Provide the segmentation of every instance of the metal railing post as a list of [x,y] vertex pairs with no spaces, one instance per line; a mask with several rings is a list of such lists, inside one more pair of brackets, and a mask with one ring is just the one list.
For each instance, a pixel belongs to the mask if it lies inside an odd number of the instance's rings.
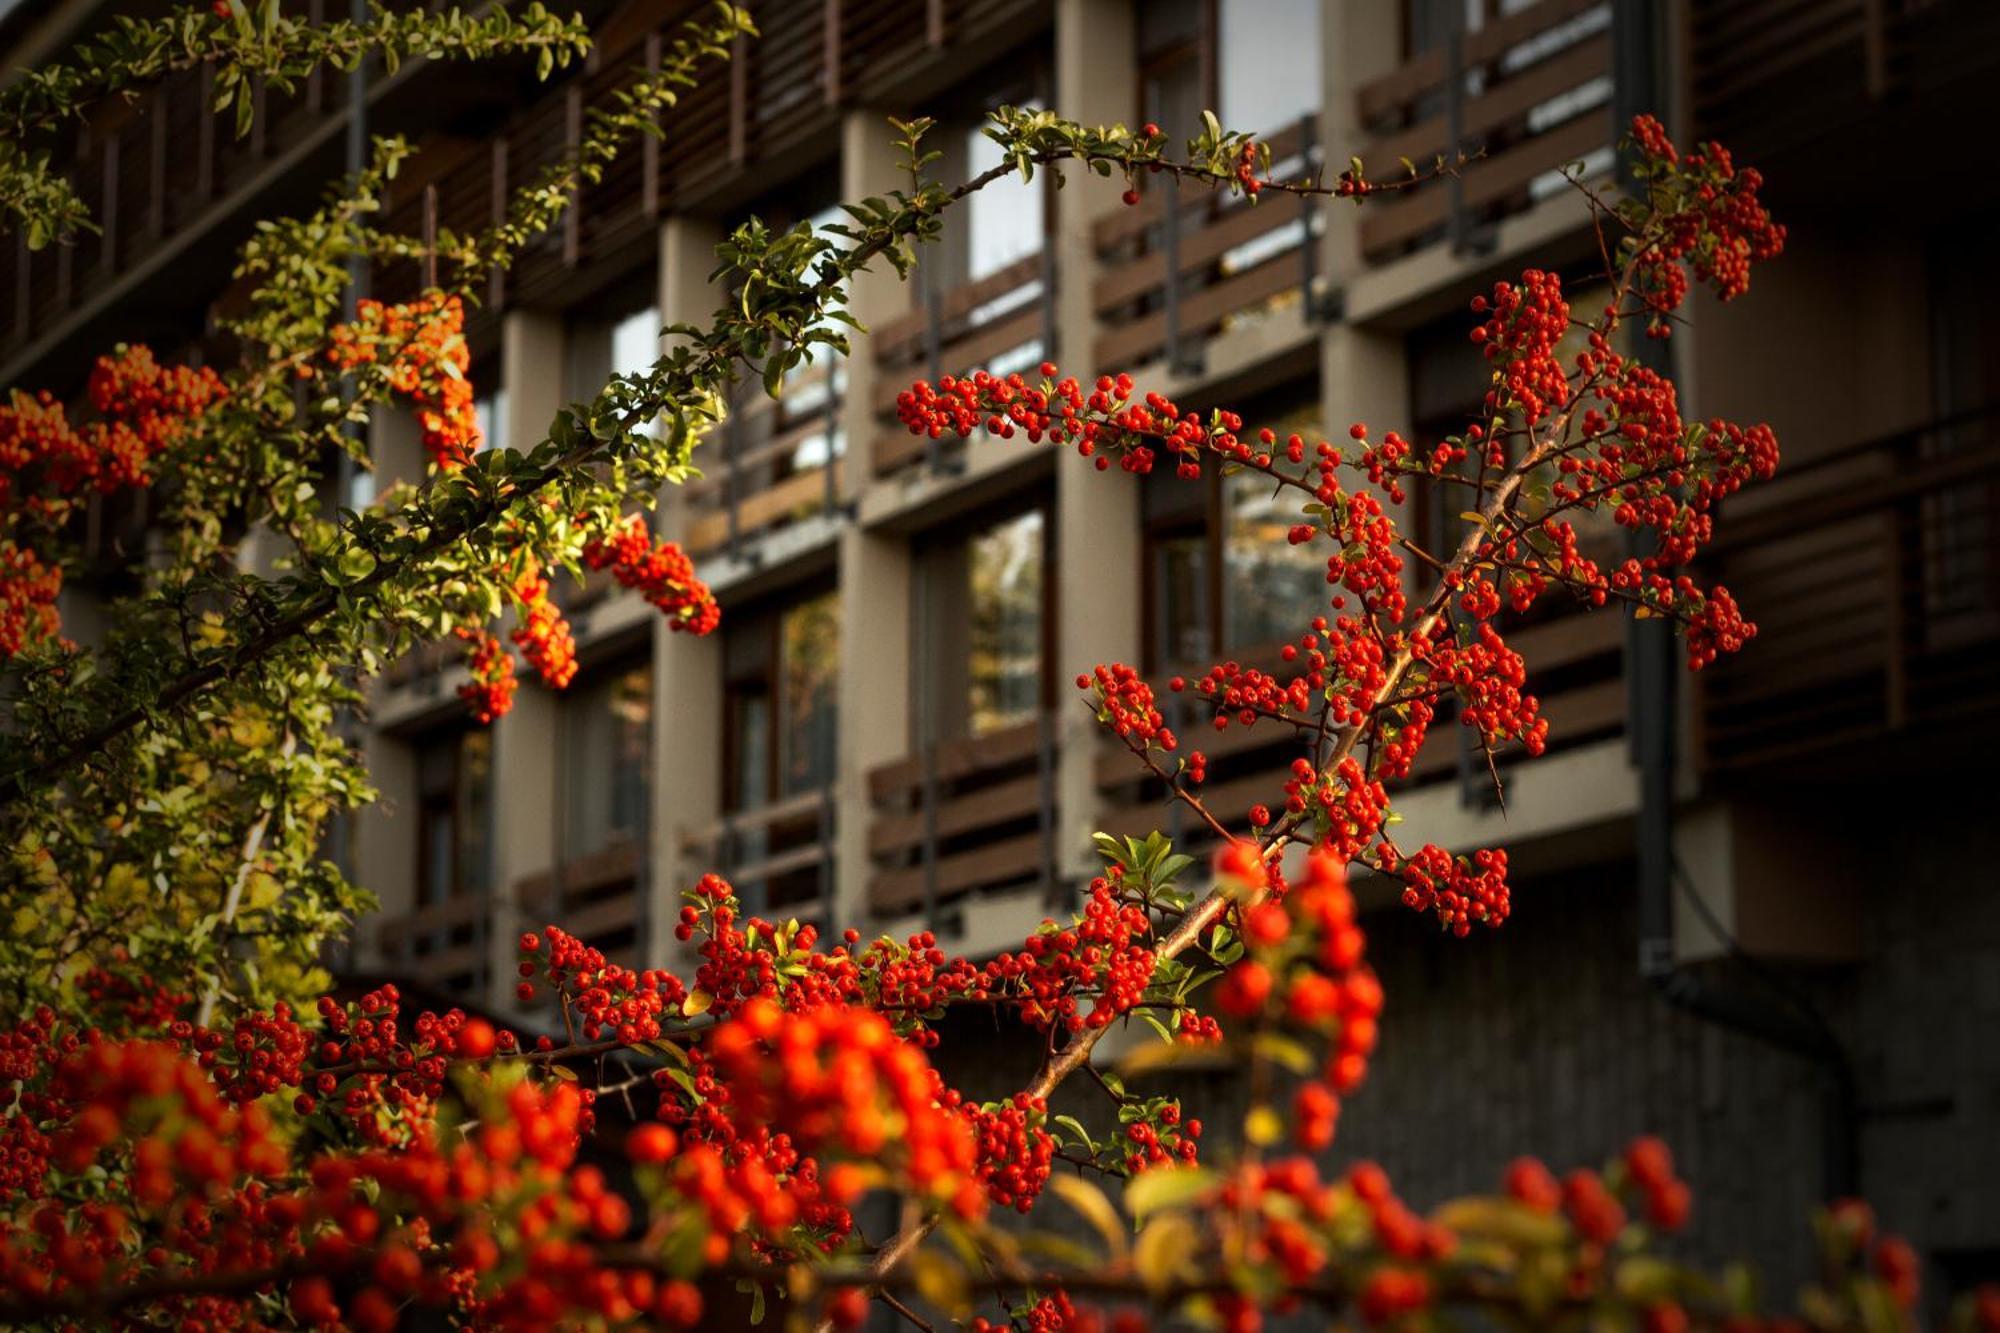
[[1055,714],[1044,706],[1038,713],[1037,777],[1038,781],[1037,819],[1041,845],[1040,888],[1044,902],[1052,902],[1057,891],[1055,784]]
[[936,932],[939,924],[938,911],[939,885],[938,879],[937,776],[937,751],[935,742],[927,739],[922,752],[923,763],[921,797],[923,835],[922,850],[922,864],[924,875],[926,929]]
[[835,447],[839,420],[840,402],[835,390],[835,364],[829,364],[826,373],[825,402],[823,425],[826,441],[826,454],[823,467],[822,515],[830,518],[840,509],[840,503],[835,470],[836,460],[845,453],[844,445],[837,455]]
[[1163,298],[1167,368],[1170,374],[1178,374],[1183,366],[1180,297],[1180,203],[1177,181],[1170,178],[1164,188],[1163,241],[1165,273],[1163,279]]
[[[1317,199],[1310,192],[1300,196],[1303,233],[1301,252],[1301,299],[1310,315],[1314,302],[1313,284],[1317,276],[1317,259],[1313,242],[1314,223],[1317,215]],[[1315,116],[1309,111],[1301,114],[1298,130],[1303,175],[1310,181],[1313,157],[1317,149]]]
[[724,437],[726,468],[724,483],[727,525],[727,549],[732,562],[740,557],[741,538],[739,504],[740,472],[739,460],[741,428],[741,414],[732,394]]
[[840,925],[835,913],[834,846],[834,830],[835,808],[832,778],[828,777],[821,781],[817,833],[820,855],[818,874],[819,895],[828,935],[834,934]]
[[[1463,145],[1464,93],[1464,12],[1462,6],[1451,5],[1447,7],[1445,110],[1447,132],[1446,157],[1447,162],[1456,161]],[[1468,240],[1463,180],[1461,174],[1455,171],[1447,177],[1449,247],[1454,255],[1465,252]]]

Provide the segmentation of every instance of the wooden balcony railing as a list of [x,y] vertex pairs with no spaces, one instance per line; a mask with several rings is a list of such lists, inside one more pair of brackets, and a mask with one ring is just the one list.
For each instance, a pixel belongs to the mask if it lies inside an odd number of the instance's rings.
[[[337,71],[321,70],[288,96],[255,88],[250,95],[258,113],[248,136],[237,139],[232,112],[213,112],[213,70],[205,66],[170,76],[126,99],[108,99],[85,120],[66,149],[57,145],[57,156],[99,230],[33,253],[21,234],[0,243],[0,356],[13,356],[138,266],[144,266],[169,237],[208,225],[216,202],[253,181],[286,151],[327,132],[327,120],[345,105],[348,83]],[[282,0],[286,13],[317,22],[328,0]]]
[[1053,353],[1055,318],[1055,278],[1051,251],[1046,245],[1039,251],[984,277],[941,292],[932,283],[923,284],[921,308],[881,325],[870,340],[877,370],[875,410],[885,422],[872,450],[871,467],[875,477],[887,476],[926,458],[939,463],[944,445],[908,434],[893,423],[895,398],[914,381],[981,369],[999,372],[1031,366]]
[[[652,226],[667,205],[747,196],[747,175],[824,155],[844,104],[890,91],[922,60],[935,80],[961,47],[1048,23],[1048,0],[751,0],[751,13],[763,37],[745,43],[727,67],[704,79],[663,117],[664,137],[633,144],[581,198],[558,229],[492,282],[481,318],[511,303],[569,304],[583,265],[607,281],[653,246]],[[168,244],[192,243],[215,222],[215,205],[257,182],[310,140],[319,166],[338,152],[336,114],[344,108],[349,81],[325,69],[288,97],[256,95],[261,111],[248,138],[238,141],[228,118],[211,113],[206,70],[167,80],[129,102],[108,102],[74,144],[59,151],[104,232],[31,255],[17,238],[0,245],[0,359],[20,354]],[[503,123],[462,143],[427,140],[389,192],[389,222],[409,235],[422,235],[425,221],[466,234],[494,223],[517,188],[578,143],[590,107],[607,106],[643,69],[655,67],[683,23],[706,7],[707,0],[662,0],[660,4],[624,7],[605,20],[589,64],[545,87]],[[388,300],[408,296],[425,280],[421,261],[407,261],[374,274],[374,292]],[[192,327],[217,292],[192,289],[171,294]],[[282,0],[288,9],[316,19],[335,0]],[[415,120],[421,136],[423,108],[402,107],[397,126]]]
[[[1097,340],[1094,357],[1101,366],[1127,367],[1163,354],[1173,370],[1196,363],[1201,341],[1238,318],[1293,295],[1314,302],[1317,279],[1319,214],[1314,199],[1270,191],[1257,203],[1218,197],[1213,189],[1189,184],[1178,187],[1155,178],[1137,206],[1119,208],[1097,220],[1092,233],[1100,268],[1092,290],[1093,308],[1106,330]],[[1293,180],[1317,174],[1320,160],[1313,114],[1269,137],[1274,179]]]
[[1608,109],[1611,99],[1610,3],[1606,0],[1538,0],[1473,32],[1464,32],[1357,90],[1358,121],[1373,132],[1360,154],[1372,177],[1392,180],[1406,158],[1421,169],[1441,155],[1451,160],[1460,152],[1479,155],[1456,176],[1402,198],[1379,197],[1360,213],[1360,247],[1366,263],[1379,264],[1445,239],[1460,251],[1478,246],[1484,228],[1531,205],[1549,188],[1550,172],[1610,147],[1615,138]]
[[840,513],[847,462],[841,422],[841,378],[837,363],[830,369],[818,368],[785,387],[782,397],[773,401],[758,390],[739,404],[697,457],[705,474],[684,488],[691,515],[685,545],[697,557],[725,550],[733,559],[745,554],[744,541],[802,518]]
[[[1506,638],[1529,662],[1530,685],[1550,723],[1550,753],[1602,740],[1622,732],[1627,704],[1622,676],[1623,624],[1616,614],[1564,613],[1544,622],[1513,629]],[[1199,698],[1162,691],[1171,723],[1187,749],[1200,749],[1208,759],[1208,779],[1197,791],[1204,805],[1233,832],[1247,834],[1250,805],[1274,805],[1293,758],[1313,756],[1294,732],[1267,722],[1214,732]],[[1194,848],[1211,842],[1214,833],[1180,802],[1167,803],[1164,790],[1122,746],[1107,745],[1096,761],[1097,782],[1109,809],[1102,823],[1108,833],[1137,836],[1160,830]],[[1457,724],[1448,708],[1441,713],[1406,785],[1411,787],[1456,780],[1466,805],[1481,806],[1493,798],[1492,778],[1473,733]],[[1245,656],[1270,670],[1282,670],[1275,651]],[[1520,753],[1504,751],[1495,756],[1503,772]]]
[[780,800],[757,809],[734,812],[684,841],[683,850],[692,868],[719,873],[735,887],[747,914],[792,918],[825,926],[831,919],[836,828],[835,793],[830,786]]
[[623,836],[600,850],[567,859],[561,866],[516,880],[513,893],[520,910],[533,925],[551,922],[603,952],[608,960],[619,965],[635,966],[644,942],[646,906],[642,892],[644,849],[637,840]]
[[2000,697],[2000,495],[2000,407],[1857,446],[1779,473],[1771,484],[1733,498],[1705,567],[1728,586],[1760,629],[1747,650],[1699,675],[1699,753],[1707,770],[1732,770],[1823,756],[1830,748],[1874,742],[1909,730],[1955,724],[1992,711]]
[[373,926],[375,946],[387,973],[463,995],[483,992],[489,980],[488,953],[491,903],[484,894],[467,894],[396,916],[377,917]]
[[934,917],[941,904],[971,892],[1037,882],[1050,889],[1055,882],[1055,737],[1053,716],[1045,713],[1030,721],[980,737],[941,744],[876,768],[868,775],[874,814],[868,842],[877,867],[869,889],[869,908],[880,918],[924,912]]
[[[1766,158],[1779,150],[1819,136],[1850,135],[1858,114],[1892,94],[1909,102],[1955,82],[1962,85],[1988,75],[2000,62],[2000,7],[1975,3],[1934,3],[1929,0],[1691,0],[1687,21],[1691,101],[1695,129],[1701,138],[1718,138],[1744,158]],[[1938,162],[1948,170],[1951,149],[1940,141]],[[1896,146],[1921,152],[1925,145],[1899,138]]]

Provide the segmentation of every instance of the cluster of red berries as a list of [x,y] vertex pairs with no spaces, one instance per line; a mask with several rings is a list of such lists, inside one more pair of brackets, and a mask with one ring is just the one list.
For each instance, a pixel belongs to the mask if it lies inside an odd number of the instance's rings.
[[551,598],[549,581],[531,564],[514,583],[513,590],[519,621],[510,636],[543,681],[552,688],[564,688],[572,681],[578,669],[575,642],[570,625]]
[[668,617],[670,628],[699,636],[709,634],[720,625],[721,610],[708,586],[695,576],[693,561],[677,543],[666,541],[653,542],[642,519],[635,515],[587,544],[582,555],[587,566],[594,570],[609,569],[622,587],[639,590],[648,602]]
[[1471,332],[1472,341],[1481,347],[1488,360],[1501,363],[1486,398],[1487,415],[1497,417],[1511,409],[1518,409],[1529,426],[1537,425],[1569,399],[1569,379],[1560,355],[1560,346],[1570,327],[1570,306],[1563,296],[1560,278],[1555,274],[1530,268],[1518,284],[1502,281],[1495,285],[1490,296],[1474,297],[1471,309],[1487,318]]
[[327,354],[331,366],[346,372],[376,367],[391,391],[414,404],[424,446],[435,468],[447,472],[462,468],[481,447],[473,389],[469,376],[470,354],[464,331],[464,310],[459,297],[442,295],[396,305],[362,299],[354,321],[335,326]]
[[517,688],[514,658],[497,636],[485,631],[459,626],[454,631],[456,636],[470,645],[465,663],[472,679],[460,686],[457,692],[466,703],[474,720],[481,725],[488,725],[510,711]]
[[1097,694],[1099,722],[1135,751],[1143,752],[1154,748],[1171,752],[1178,747],[1178,740],[1157,707],[1154,691],[1136,669],[1122,663],[1099,664],[1091,673],[1078,675],[1075,682],[1077,689]]
[[945,1090],[941,1100],[947,1108],[957,1108],[976,1136],[976,1158],[979,1183],[992,1205],[1026,1214],[1031,1210],[1047,1182],[1054,1162],[1055,1142],[1046,1129],[1047,1102],[1020,1092],[1004,1103],[969,1104],[954,1090]]
[[79,424],[52,394],[13,392],[0,405],[0,659],[11,658],[27,647],[56,638],[61,626],[56,604],[63,583],[60,564],[36,548],[34,539],[61,526],[92,496],[149,485],[155,459],[199,431],[202,417],[227,396],[227,387],[211,368],[161,367],[148,347],[121,344],[113,355],[98,357],[86,381],[85,394],[94,415]]
[[1685,278],[1679,274],[1683,261],[1726,302],[1748,290],[1751,264],[1767,261],[1783,253],[1787,229],[1774,221],[1758,196],[1764,179],[1755,168],[1737,169],[1728,150],[1715,142],[1706,144],[1683,160],[1657,118],[1641,114],[1632,120],[1632,138],[1646,159],[1657,207],[1661,209],[1665,238],[1648,256],[1643,275],[1651,280],[1647,300],[1656,314],[1655,329],[1665,330],[1664,315],[1678,306],[1685,295]]
[[1281,1022],[1326,1042],[1325,1060],[1317,1079],[1308,1079],[1294,1098],[1293,1135],[1301,1147],[1314,1152],[1330,1144],[1339,1113],[1339,1099],[1360,1086],[1378,1039],[1383,991],[1365,960],[1365,936],[1355,918],[1355,904],[1346,878],[1348,857],[1322,844],[1309,855],[1304,878],[1288,885],[1273,875],[1242,844],[1218,862],[1218,875],[1243,895],[1236,917],[1248,953],[1224,973],[1216,992],[1216,1008],[1236,1020]]

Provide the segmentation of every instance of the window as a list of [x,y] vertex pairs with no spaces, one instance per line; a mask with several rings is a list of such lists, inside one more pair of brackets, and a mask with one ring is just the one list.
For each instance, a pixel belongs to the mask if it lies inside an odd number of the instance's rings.
[[485,729],[462,728],[429,738],[419,743],[417,760],[419,793],[418,864],[418,896],[422,905],[433,905],[456,897],[485,894],[490,888],[491,772],[492,733]]
[[[1147,655],[1150,668],[1204,666],[1222,654],[1254,651],[1291,641],[1306,629],[1297,608],[1325,598],[1325,552],[1321,547],[1290,545],[1286,531],[1300,519],[1301,497],[1294,491],[1277,492],[1270,482],[1249,472],[1190,484],[1162,468],[1145,481]],[[1246,420],[1284,436],[1295,432],[1311,440],[1324,437],[1316,403],[1293,395],[1246,413]]]
[[1042,700],[1042,617],[1045,526],[1041,511],[1035,510],[991,526],[971,539],[968,549],[969,674],[969,722],[971,734],[982,735],[1027,721],[1036,715]]
[[474,403],[476,426],[479,433],[479,449],[504,449],[507,443],[505,438],[506,394],[504,386],[496,385],[478,394]]
[[1040,507],[1012,512],[928,545],[919,555],[915,674],[921,691],[913,741],[917,744],[990,734],[1034,719],[1047,699],[1044,665],[1044,570],[1049,558],[1047,525]]
[[661,317],[656,307],[649,306],[604,317],[577,317],[569,325],[566,376],[567,398],[586,402],[595,397],[613,375],[635,375],[649,370],[660,356]]
[[621,844],[643,842],[650,788],[652,689],[650,662],[641,661],[607,670],[595,670],[575,684],[562,702],[567,793],[563,859],[576,860]]
[[[1039,253],[1044,243],[1044,176],[1024,183],[1015,175],[972,194],[967,202],[969,238],[965,277],[972,282],[990,275],[1026,257]],[[978,127],[967,131],[966,157],[969,176],[975,176],[1002,164],[1001,148]]]
[[792,909],[806,919],[824,919],[832,863],[824,858],[832,834],[830,790],[837,773],[837,697],[840,605],[836,589],[807,589],[782,602],[735,613],[724,630],[724,762],[722,799],[725,835],[718,858],[754,910]]
[[1321,0],[1220,0],[1218,12],[1218,67],[1217,112],[1226,128],[1264,135],[1292,126],[1307,114],[1318,112],[1321,100],[1321,54],[1320,31]]
[[735,617],[725,639],[725,808],[732,812],[752,811],[776,801],[817,790],[833,780],[837,763],[837,687],[839,664],[839,603],[836,591],[826,591],[774,608]]

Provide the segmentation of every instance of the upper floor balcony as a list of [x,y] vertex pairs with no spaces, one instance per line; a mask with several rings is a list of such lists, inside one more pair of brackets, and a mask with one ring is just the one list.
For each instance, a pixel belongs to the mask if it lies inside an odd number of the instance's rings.
[[1884,763],[1897,755],[1960,764],[1969,762],[1992,740],[1993,702],[2000,694],[1995,648],[2000,645],[2000,409],[1986,408],[1843,449],[1780,473],[1771,483],[1733,498],[1707,560],[1710,573],[1730,587],[1760,628],[1750,647],[1698,676],[1698,752],[1705,771],[1721,780],[1764,771],[1822,772],[1829,753],[1867,751]]

